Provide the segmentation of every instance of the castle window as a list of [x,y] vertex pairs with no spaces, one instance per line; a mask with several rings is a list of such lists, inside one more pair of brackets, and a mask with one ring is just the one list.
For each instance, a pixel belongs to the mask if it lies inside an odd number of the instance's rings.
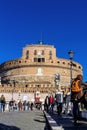
[[34,58],[34,62],[37,62],[37,58]]
[[45,62],[45,58],[42,58],[42,62]]
[[42,50],[42,55],[44,55],[44,50]]
[[34,62],[45,62],[45,58],[34,58]]
[[41,62],[41,58],[38,58],[38,62]]
[[52,55],[52,51],[49,51],[49,55]]
[[26,54],[29,55],[29,50],[28,51],[27,49]]
[[26,59],[29,59],[29,56],[27,54]]
[[34,55],[37,55],[37,50],[34,50]]
[[21,61],[18,62],[21,63]]
[[2,84],[2,87],[4,87],[4,84]]
[[27,50],[26,53],[26,59],[29,59],[29,50]]
[[8,64],[11,65],[11,62]]
[[28,86],[29,85],[25,85],[26,89]]
[[52,55],[50,55],[49,58],[49,60],[52,60]]
[[81,69],[81,66],[77,67],[80,69]]
[[59,61],[56,63],[61,63]]
[[73,63],[72,66],[76,67],[76,64]]

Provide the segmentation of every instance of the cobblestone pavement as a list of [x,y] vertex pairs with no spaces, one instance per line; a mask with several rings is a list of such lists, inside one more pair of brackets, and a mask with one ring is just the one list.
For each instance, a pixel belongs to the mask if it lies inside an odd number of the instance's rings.
[[31,111],[32,110],[28,111],[25,111],[21,112],[17,111],[13,112],[6,112],[0,113],[0,130],[47,130],[46,120],[45,120],[44,116],[43,111],[39,110],[35,110]]

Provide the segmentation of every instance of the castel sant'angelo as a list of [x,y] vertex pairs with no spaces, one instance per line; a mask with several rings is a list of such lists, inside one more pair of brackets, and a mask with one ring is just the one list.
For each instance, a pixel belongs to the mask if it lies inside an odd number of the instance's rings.
[[[21,99],[21,100],[25,100],[34,101],[36,91],[37,93],[38,91],[40,98],[40,100],[43,101],[46,95],[50,93],[55,93],[56,89],[55,80],[55,75],[58,74],[59,76],[58,85],[64,93],[67,92],[70,86],[70,60],[65,59],[57,57],[56,54],[56,48],[52,45],[48,45],[44,44],[41,42],[40,42],[36,44],[29,44],[24,47],[22,51],[22,56],[19,58],[12,60],[7,61],[1,64],[0,65],[0,74],[1,80],[0,91],[0,95],[4,95],[7,101],[8,101],[12,98],[13,98],[17,101]],[[73,61],[72,68],[72,75],[73,79],[78,74],[82,74],[82,66],[78,63]]]

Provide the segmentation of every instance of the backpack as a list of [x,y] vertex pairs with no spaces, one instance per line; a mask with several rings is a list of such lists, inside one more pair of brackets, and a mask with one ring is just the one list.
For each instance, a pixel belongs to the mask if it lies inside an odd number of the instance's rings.
[[73,81],[71,87],[71,91],[74,92],[81,92],[82,91],[82,87],[81,89],[78,84],[80,80],[75,80],[77,81]]

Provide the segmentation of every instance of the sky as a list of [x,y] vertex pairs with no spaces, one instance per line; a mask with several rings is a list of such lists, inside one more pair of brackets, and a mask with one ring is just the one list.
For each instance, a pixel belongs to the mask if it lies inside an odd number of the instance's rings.
[[11,60],[22,57],[22,50],[27,44],[31,44],[32,43],[37,44],[39,40],[42,40],[44,44],[53,45],[56,49],[56,53],[57,57],[67,59],[69,59],[68,53],[71,49],[74,53],[73,61],[77,62],[82,65],[83,69],[83,80],[87,82],[87,61],[86,57],[87,53],[87,0],[0,0],[0,64],[1,64],[6,61]]

